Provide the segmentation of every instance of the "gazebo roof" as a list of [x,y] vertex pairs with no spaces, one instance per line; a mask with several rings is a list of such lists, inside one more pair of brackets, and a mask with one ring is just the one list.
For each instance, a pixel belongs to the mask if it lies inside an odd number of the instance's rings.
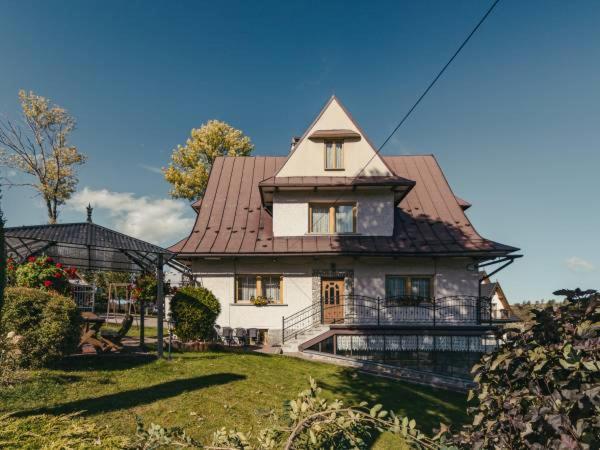
[[29,257],[43,254],[53,257],[66,265],[89,270],[103,270],[133,272],[144,270],[152,271],[157,268],[159,254],[166,265],[175,255],[169,250],[90,222],[59,224],[50,224],[30,226],[10,227],[5,229],[7,255],[21,263]]

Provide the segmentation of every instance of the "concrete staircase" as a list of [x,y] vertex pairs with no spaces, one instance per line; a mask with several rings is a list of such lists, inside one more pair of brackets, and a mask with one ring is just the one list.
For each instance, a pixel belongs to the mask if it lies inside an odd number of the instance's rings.
[[297,353],[299,350],[299,346],[304,343],[328,331],[331,328],[327,325],[317,325],[298,333],[295,338],[287,339],[281,348],[283,353]]

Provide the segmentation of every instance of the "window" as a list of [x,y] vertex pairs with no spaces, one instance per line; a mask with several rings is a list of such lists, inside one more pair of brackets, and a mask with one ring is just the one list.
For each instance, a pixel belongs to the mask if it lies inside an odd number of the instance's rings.
[[236,277],[236,295],[235,302],[250,302],[258,296],[266,297],[269,303],[282,303],[283,279],[282,275],[240,275]]
[[309,208],[309,232],[316,234],[356,233],[356,204],[338,204],[334,205],[326,204],[311,204]]
[[325,170],[343,170],[343,141],[325,141]]
[[395,276],[386,276],[386,298],[397,297],[408,295],[429,298],[431,298],[431,277],[417,277]]

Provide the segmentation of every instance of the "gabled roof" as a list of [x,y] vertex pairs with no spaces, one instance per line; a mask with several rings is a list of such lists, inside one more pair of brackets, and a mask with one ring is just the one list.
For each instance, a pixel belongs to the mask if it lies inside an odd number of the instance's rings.
[[[329,136],[343,137],[350,141],[363,138],[366,143],[365,149],[368,149],[370,158],[358,173],[350,173],[349,176],[374,175],[366,172],[372,166],[380,166],[379,175],[393,175],[393,171],[379,154],[376,148],[363,130],[340,100],[333,94],[321,110],[314,120],[295,144],[292,150],[288,155],[284,163],[273,176],[277,177],[282,176],[287,176],[285,173],[286,164],[294,158],[298,153],[302,151],[306,139],[312,140],[317,139],[325,139]],[[339,107],[342,115],[338,117],[334,128],[316,129],[321,120],[328,117],[327,114],[335,114],[336,107]],[[338,129],[342,122],[350,127],[354,127],[355,130],[345,129]]]
[[274,237],[272,217],[261,203],[260,182],[274,176],[286,161],[285,157],[218,157],[213,166],[203,201],[197,205],[198,215],[193,230],[188,237],[170,248],[181,257],[192,256],[260,255],[378,255],[382,256],[425,255],[467,255],[489,257],[504,255],[514,252],[517,248],[497,243],[483,238],[473,227],[458,202],[436,160],[432,155],[382,157],[395,176],[416,181],[415,185],[395,209],[395,223],[393,235],[388,237],[370,236],[320,236]]

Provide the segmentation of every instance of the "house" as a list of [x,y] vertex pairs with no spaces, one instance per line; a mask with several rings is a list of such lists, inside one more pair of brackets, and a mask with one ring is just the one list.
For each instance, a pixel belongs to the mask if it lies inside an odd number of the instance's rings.
[[491,298],[491,305],[492,309],[491,311],[493,320],[510,320],[514,318],[514,316],[506,296],[499,282],[498,281],[492,282],[484,270],[480,273],[482,281],[481,284],[481,297]]
[[[293,350],[307,349],[345,327],[354,326],[353,333],[362,325],[399,329],[410,324],[411,339],[424,330],[462,324],[461,340],[468,330],[481,346],[481,319],[489,313],[489,306],[480,303],[478,263],[499,258],[510,259],[517,248],[483,238],[474,228],[464,212],[471,205],[455,196],[435,157],[431,155],[382,156],[340,101],[333,95],[300,139],[294,139],[290,153],[283,156],[219,157],[214,163],[204,197],[192,205],[198,215],[190,235],[170,248],[190,267],[196,282],[211,290],[221,300],[222,312],[217,321],[221,326],[264,329],[271,343],[293,343]],[[257,299],[268,304],[256,307]],[[338,342],[334,347],[339,350],[344,346]],[[418,345],[428,340],[416,338]],[[470,345],[463,339],[460,345]]]

